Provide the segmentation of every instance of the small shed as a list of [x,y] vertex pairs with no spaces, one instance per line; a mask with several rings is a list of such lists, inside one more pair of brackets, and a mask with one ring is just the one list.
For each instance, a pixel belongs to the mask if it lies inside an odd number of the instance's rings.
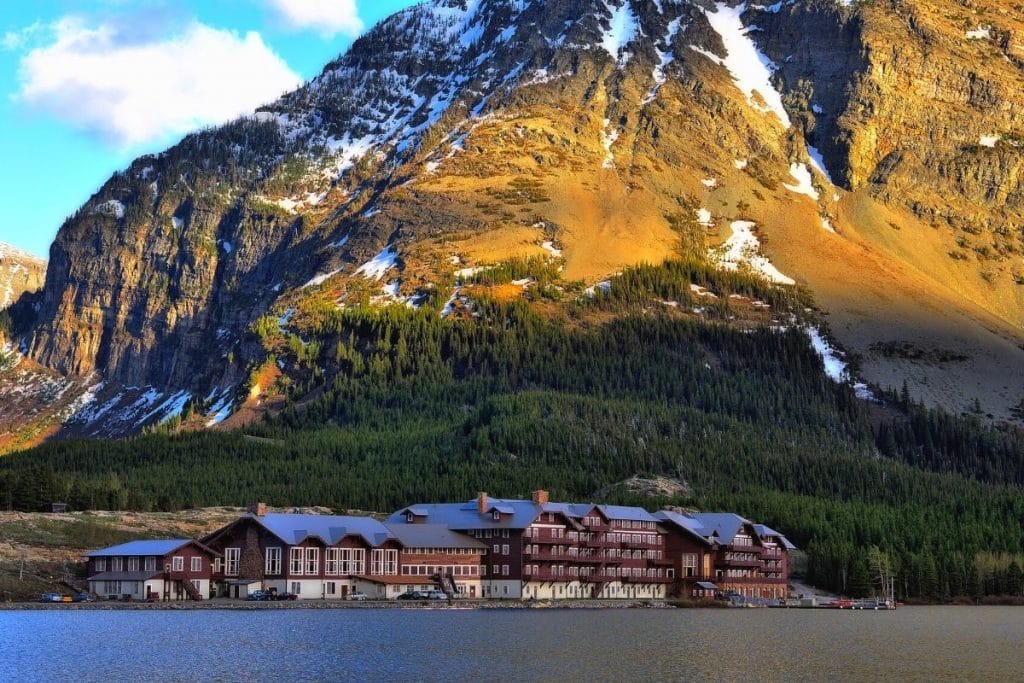
[[63,502],[52,502],[50,505],[50,513],[66,513],[68,510],[68,505]]

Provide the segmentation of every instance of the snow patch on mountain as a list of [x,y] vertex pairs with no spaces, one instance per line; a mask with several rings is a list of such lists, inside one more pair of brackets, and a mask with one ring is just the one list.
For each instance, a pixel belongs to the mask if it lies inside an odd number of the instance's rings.
[[[720,36],[728,55],[722,59],[704,50],[691,46],[697,51],[723,66],[730,72],[737,88],[743,92],[752,108],[765,113],[774,113],[787,130],[791,125],[791,120],[783,105],[781,95],[771,82],[772,75],[778,67],[759,50],[749,35],[751,28],[744,26],[741,18],[747,7],[746,2],[732,8],[723,2],[717,2],[715,12],[703,10],[711,26]],[[755,97],[755,93],[759,96],[760,102]]]
[[739,270],[742,265],[758,273],[770,281],[778,284],[795,285],[795,280],[781,273],[761,252],[760,243],[753,230],[757,225],[749,221],[733,221],[730,225],[732,233],[729,239],[719,247],[711,250],[711,256],[723,268],[729,270]]

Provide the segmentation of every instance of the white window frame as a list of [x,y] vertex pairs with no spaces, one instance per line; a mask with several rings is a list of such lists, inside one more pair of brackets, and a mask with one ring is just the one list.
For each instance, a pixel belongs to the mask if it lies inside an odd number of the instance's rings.
[[111,557],[111,571],[115,572],[119,572],[123,570],[123,558],[119,557]]
[[150,572],[157,570],[157,558],[154,556],[148,556],[144,558],[144,570]]
[[105,557],[100,557],[95,559],[94,566],[97,573],[106,571],[107,562]]
[[270,575],[279,575],[283,572],[281,571],[282,557],[282,548],[278,546],[273,547],[267,547],[265,551],[265,564],[264,573]]
[[184,556],[173,556],[171,565],[172,571],[176,572],[180,572],[184,571]]
[[289,575],[304,575],[305,563],[304,564],[305,554],[305,549],[302,547],[291,547],[289,550]]
[[127,557],[127,571],[139,571],[139,557]]
[[193,556],[190,560],[190,571],[195,572],[201,572],[202,570],[203,558],[200,556]]
[[231,547],[224,550],[224,572],[225,576],[238,576],[239,572],[241,548],[237,547]]
[[340,574],[341,556],[341,548],[327,548],[325,551],[325,575],[330,576],[336,576]]
[[314,576],[319,574],[319,569],[320,565],[319,558],[319,548],[315,547],[307,547],[305,550],[305,574]]

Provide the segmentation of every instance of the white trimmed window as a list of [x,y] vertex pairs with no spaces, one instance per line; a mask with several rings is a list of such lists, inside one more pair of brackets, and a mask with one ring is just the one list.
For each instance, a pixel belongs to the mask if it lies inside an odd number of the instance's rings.
[[327,548],[325,552],[325,574],[327,575],[334,576],[339,574],[341,552],[341,548]]
[[156,571],[157,567],[157,558],[152,556],[144,558],[144,570],[148,572]]
[[307,575],[315,575],[319,573],[319,548],[305,548],[305,566]]
[[697,554],[682,554],[681,559],[681,573],[683,577],[693,577],[697,575]]
[[282,555],[280,547],[267,547],[265,553],[265,574],[274,575],[281,575],[281,563]]
[[202,572],[202,563],[203,565],[202,557],[192,557],[190,560],[190,570],[193,572]]
[[230,548],[225,548],[224,555],[224,562],[225,570],[224,572],[226,576],[237,576],[239,573],[239,566],[241,549],[237,547]]
[[385,560],[384,573],[387,575],[397,575],[398,571],[398,551],[393,549],[385,551]]
[[127,560],[127,571],[139,571],[139,557],[129,557]]
[[502,565],[502,575],[504,576],[508,576],[509,574],[509,565]]
[[295,575],[300,575],[304,574],[304,553],[305,549],[301,547],[291,547],[289,555],[289,573]]
[[102,572],[106,571],[107,564],[106,559],[101,557],[95,559],[94,567],[96,572]]
[[112,557],[111,560],[111,571],[118,572],[123,571],[123,558],[119,557]]
[[184,557],[180,556],[174,556],[172,559],[172,571],[179,572],[184,570]]
[[384,555],[385,551],[382,549],[373,549],[371,552],[371,560],[370,575],[380,575],[384,574]]

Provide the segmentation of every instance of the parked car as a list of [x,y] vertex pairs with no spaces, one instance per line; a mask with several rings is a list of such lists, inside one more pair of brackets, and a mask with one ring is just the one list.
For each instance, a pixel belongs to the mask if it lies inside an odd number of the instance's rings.
[[396,597],[396,599],[401,600],[422,600],[427,599],[427,593],[429,593],[425,591],[411,590],[413,591],[408,591]]
[[369,599],[369,596],[367,594],[360,592],[353,592],[347,595],[347,600],[360,601],[364,601]]
[[427,592],[426,597],[429,600],[447,600],[449,596],[445,592],[438,590],[432,590]]
[[269,599],[277,601],[282,601],[297,600],[298,596],[297,594],[285,592],[286,593],[277,593],[271,594]]
[[247,595],[246,600],[251,601],[268,601],[272,599],[271,594],[265,591],[261,590],[257,590]]
[[41,595],[40,602],[49,603],[58,603],[62,602],[64,596],[60,593],[55,593],[51,592],[49,593],[45,593]]
[[73,601],[77,603],[80,602],[92,602],[92,596],[87,592],[79,592],[72,597]]

